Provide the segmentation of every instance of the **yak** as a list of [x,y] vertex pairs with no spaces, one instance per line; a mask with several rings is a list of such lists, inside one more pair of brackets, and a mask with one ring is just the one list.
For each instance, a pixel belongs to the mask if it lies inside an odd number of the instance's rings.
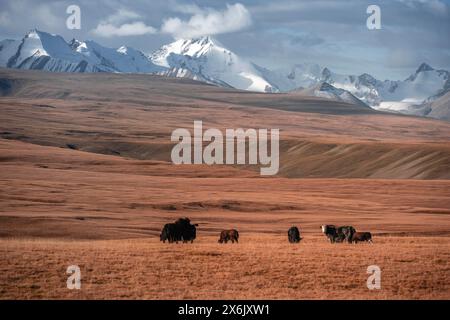
[[229,230],[225,230],[221,231],[218,243],[226,243],[229,241],[238,243],[239,235],[238,231],[235,229],[231,229]]
[[355,228],[352,226],[342,226],[337,228],[337,232],[339,240],[338,242],[343,242],[345,241],[351,244],[353,235],[356,231]]
[[191,224],[189,218],[180,218],[174,222],[176,223],[169,223],[164,226],[161,232],[160,237],[160,241],[163,241],[164,244],[167,239],[171,243],[181,241],[185,243],[189,241],[192,243],[196,237],[196,228],[199,224]]
[[321,228],[322,231],[329,240],[331,243],[335,243],[337,238],[337,233],[336,226],[334,225],[322,225]]
[[345,226],[337,227],[334,225],[322,225],[321,227],[322,231],[330,241],[331,243],[342,242],[346,241],[349,243],[353,242],[352,241],[353,235],[356,231],[354,227],[352,226]]
[[166,224],[165,224],[161,232],[160,237],[160,242],[161,240],[164,244],[166,240],[170,243],[174,242],[179,240],[176,238],[176,234],[175,230],[176,228],[174,223],[168,223]]
[[301,239],[299,230],[296,226],[292,226],[288,231],[288,239],[290,243],[299,243]]
[[352,237],[352,242],[355,243],[362,242],[366,241],[372,244],[373,244],[371,232],[355,232]]

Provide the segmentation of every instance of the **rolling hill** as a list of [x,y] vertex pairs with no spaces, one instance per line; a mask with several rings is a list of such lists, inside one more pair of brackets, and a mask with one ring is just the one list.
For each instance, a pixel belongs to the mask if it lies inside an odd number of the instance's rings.
[[297,94],[263,94],[218,87],[190,80],[147,75],[115,74],[76,74],[4,70],[0,71],[2,118],[0,122],[0,137],[48,146],[68,148],[129,158],[170,162],[170,152],[173,145],[170,141],[171,131],[177,128],[192,128],[194,120],[203,120],[204,127],[227,128],[279,128],[281,132],[280,150],[281,154],[280,175],[288,177],[393,178],[448,179],[450,170],[450,124],[441,121],[379,112],[366,107],[315,97],[307,97]]

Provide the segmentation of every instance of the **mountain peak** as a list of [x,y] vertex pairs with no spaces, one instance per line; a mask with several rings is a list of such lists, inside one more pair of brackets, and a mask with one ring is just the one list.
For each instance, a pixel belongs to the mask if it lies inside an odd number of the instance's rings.
[[419,67],[416,72],[416,74],[421,72],[428,71],[433,71],[434,69],[426,63],[422,63]]
[[38,39],[41,32],[35,28],[32,29],[31,29],[25,34],[25,38],[34,38]]
[[34,33],[36,33],[40,32],[37,28],[33,28],[29,30],[26,34],[26,35]]
[[157,64],[165,67],[169,67],[167,60],[171,54],[188,56],[194,58],[199,58],[209,54],[213,51],[228,51],[219,44],[216,40],[209,36],[200,37],[189,39],[179,39],[169,44],[163,46],[151,54],[152,61]]
[[24,38],[33,38],[38,39],[48,37],[55,37],[62,38],[62,37],[56,34],[54,34],[39,30],[36,28],[32,28],[34,29],[30,29],[25,35]]
[[73,50],[76,50],[82,43],[82,42],[74,38],[71,38],[73,39],[68,42],[69,47]]
[[322,79],[324,79],[326,81],[330,79],[331,75],[332,75],[330,70],[326,67],[324,69],[323,67],[322,74]]
[[327,82],[325,81],[321,81],[323,82],[318,82],[320,83],[316,86],[317,90],[322,91],[332,91],[339,90]]
[[215,40],[210,36],[204,36],[200,37],[191,39],[192,44],[193,43],[197,43],[201,45],[206,45],[210,44],[214,45],[215,44]]
[[374,77],[367,73],[364,73],[357,77],[362,84],[367,85],[376,86],[377,81]]
[[416,71],[416,72],[406,79],[408,81],[415,81],[418,76],[423,72],[433,71],[436,69],[434,69],[426,63],[422,63],[418,68]]
[[217,47],[223,47],[219,42],[210,36],[205,36],[201,37],[183,40],[181,47],[184,48],[185,51],[189,51],[193,50],[197,52],[199,52],[206,53],[210,48]]

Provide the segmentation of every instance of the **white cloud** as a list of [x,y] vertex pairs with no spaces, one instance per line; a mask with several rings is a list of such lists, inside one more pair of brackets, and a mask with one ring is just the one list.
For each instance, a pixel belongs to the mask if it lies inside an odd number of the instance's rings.
[[201,36],[235,32],[251,25],[252,21],[249,11],[240,2],[233,5],[227,5],[225,10],[221,11],[209,8],[203,9],[196,6],[178,6],[176,10],[181,11],[184,9],[185,13],[194,14],[187,20],[181,20],[180,18],[176,17],[169,18],[164,21],[161,27],[161,32],[170,34],[176,38],[193,38]]
[[120,24],[124,22],[128,21],[132,19],[138,19],[142,16],[137,13],[127,9],[122,8],[122,9],[117,10],[117,12],[107,17],[103,22],[105,22],[113,24]]
[[172,10],[178,12],[180,12],[186,14],[197,14],[203,12],[203,11],[198,5],[194,4],[182,4],[176,3],[172,6]]
[[119,9],[117,12],[109,16],[98,24],[96,28],[91,31],[94,34],[103,37],[126,36],[136,36],[148,34],[153,34],[157,32],[157,30],[151,26],[147,25],[142,21],[136,21],[128,22],[126,21],[134,20],[142,18],[140,15],[132,11],[125,9]]
[[140,21],[136,22],[126,23],[119,26],[118,27],[111,24],[99,24],[92,32],[97,35],[103,37],[124,36],[135,36],[139,35],[152,34],[156,33],[156,29],[150,26],[148,26],[144,23]]

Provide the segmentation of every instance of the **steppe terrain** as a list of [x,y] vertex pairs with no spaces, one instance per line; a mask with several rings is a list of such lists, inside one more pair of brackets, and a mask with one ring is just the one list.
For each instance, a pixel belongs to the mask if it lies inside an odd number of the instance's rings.
[[[87,74],[66,74],[15,71],[0,69],[0,299],[76,298],[223,299],[357,299],[450,299],[450,122],[378,112],[348,104],[290,94],[259,94],[215,87],[192,81],[141,75]],[[280,128],[280,173],[273,177],[260,177],[258,166],[173,165],[170,161],[171,133],[176,127],[192,130],[193,120],[203,120],[203,128]],[[323,223],[354,225],[356,229],[374,233],[374,245],[329,244],[318,228]],[[192,244],[164,244],[158,241],[162,225],[184,215],[199,224],[196,241]],[[67,290],[66,267],[79,264],[82,275],[82,290]],[[382,273],[382,290],[368,290],[366,268],[374,264],[380,266]],[[241,235],[240,244],[218,245],[218,231],[226,228],[237,228]],[[291,225],[299,226],[304,239],[297,245],[288,244],[286,232]]]

